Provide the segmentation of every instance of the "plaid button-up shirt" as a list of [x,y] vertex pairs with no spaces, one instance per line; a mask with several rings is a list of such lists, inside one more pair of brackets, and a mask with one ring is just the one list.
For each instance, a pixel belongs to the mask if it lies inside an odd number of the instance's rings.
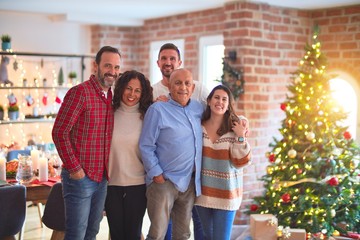
[[92,75],[89,80],[71,88],[67,93],[57,116],[54,125],[52,132],[52,137],[63,163],[63,167],[71,173],[77,172],[82,168],[89,178],[97,182],[101,182],[105,169],[107,173],[107,170],[113,127],[112,93],[109,88],[107,99],[97,79]]

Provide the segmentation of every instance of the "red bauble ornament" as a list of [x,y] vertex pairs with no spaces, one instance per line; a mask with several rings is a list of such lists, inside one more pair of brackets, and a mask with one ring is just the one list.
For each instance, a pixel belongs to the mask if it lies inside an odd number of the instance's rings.
[[345,131],[343,134],[343,135],[346,140],[350,140],[352,137],[350,133],[351,132]]
[[285,111],[287,107],[287,104],[286,103],[282,103],[280,107],[281,109],[281,110]]
[[303,170],[301,169],[297,169],[297,174],[302,174],[303,172]]
[[326,182],[331,186],[337,186],[339,183],[339,181],[337,177],[333,177]]
[[253,204],[250,206],[250,210],[253,212],[257,211],[259,207],[257,206],[259,205]]
[[273,153],[272,152],[269,156],[269,161],[272,163],[276,162],[275,161],[275,154]]
[[281,196],[281,197],[284,203],[289,203],[291,201],[291,197],[289,193],[286,193]]

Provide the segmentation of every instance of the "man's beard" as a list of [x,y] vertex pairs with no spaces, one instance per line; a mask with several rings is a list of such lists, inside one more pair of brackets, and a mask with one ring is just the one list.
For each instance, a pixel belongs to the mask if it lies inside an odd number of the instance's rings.
[[[114,74],[106,73],[102,76],[104,77],[101,77],[101,73],[100,70],[98,74],[98,78],[99,80],[101,85],[104,87],[110,88],[113,84],[117,78],[118,75],[116,74],[112,75]],[[105,79],[107,77],[110,76],[111,78],[111,75],[114,79],[115,80],[111,83],[106,82]]]
[[170,78],[171,73],[175,70],[171,69],[171,71],[165,70],[161,70],[163,76],[167,77],[165,78]]

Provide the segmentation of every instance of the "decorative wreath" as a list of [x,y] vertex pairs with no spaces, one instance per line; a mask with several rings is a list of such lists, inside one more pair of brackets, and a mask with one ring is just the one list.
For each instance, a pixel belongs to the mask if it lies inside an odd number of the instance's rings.
[[244,83],[245,83],[243,75],[243,71],[241,68],[240,72],[235,69],[232,67],[230,65],[226,60],[224,57],[223,62],[223,74],[220,81],[221,83],[229,88],[232,93],[235,100],[238,99],[239,96],[244,93]]

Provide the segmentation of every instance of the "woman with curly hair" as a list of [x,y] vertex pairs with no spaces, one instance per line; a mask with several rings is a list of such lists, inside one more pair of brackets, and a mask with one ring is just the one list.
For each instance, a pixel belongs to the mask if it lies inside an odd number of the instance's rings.
[[111,239],[121,240],[134,239],[141,239],[141,232],[143,219],[146,208],[146,197],[145,172],[138,146],[139,139],[143,123],[143,118],[153,99],[152,88],[149,81],[142,73],[133,70],[124,72],[117,81],[115,85],[113,102],[114,116],[114,127],[110,153],[109,162],[109,180],[105,208],[110,231]]

